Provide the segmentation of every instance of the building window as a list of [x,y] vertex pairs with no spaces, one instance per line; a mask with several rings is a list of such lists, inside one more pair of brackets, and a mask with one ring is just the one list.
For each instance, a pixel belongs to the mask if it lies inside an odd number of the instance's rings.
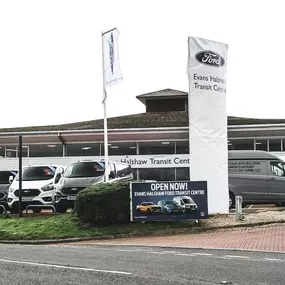
[[148,168],[146,169],[139,169],[139,179],[142,180],[147,180],[166,181],[174,181],[175,179],[175,168]]
[[89,143],[85,143],[87,144],[67,144],[66,147],[66,156],[100,156],[100,145],[99,143],[95,144]]
[[0,158],[4,158],[5,156],[5,146],[0,146]]
[[281,139],[269,139],[269,151],[281,151]]
[[[18,148],[19,150],[18,146],[7,146],[5,147],[5,151],[4,155],[8,158],[14,158],[18,157],[19,153],[18,152]],[[22,147],[22,157],[27,157],[28,155],[28,151],[29,147],[24,145]]]
[[228,142],[228,148],[232,150],[254,150],[254,140],[252,139],[229,139]]
[[[109,142],[108,151],[108,155],[112,156],[121,155],[136,155],[137,151],[136,144],[136,142],[128,143],[123,143]],[[104,154],[104,144],[101,144],[101,151],[102,157]]]
[[139,154],[141,155],[160,154],[174,154],[175,152],[174,142],[164,141],[160,142],[146,142],[139,143]]
[[49,144],[47,145],[30,145],[29,148],[29,156],[32,157],[62,157],[63,155],[63,148],[62,144]]
[[189,154],[189,141],[179,141],[177,142],[176,143],[176,154]]
[[256,139],[255,144],[256,150],[268,151],[268,143],[267,139]]
[[179,181],[188,181],[190,180],[189,171],[190,173],[189,168],[190,167],[185,167],[181,168],[176,168],[176,180]]

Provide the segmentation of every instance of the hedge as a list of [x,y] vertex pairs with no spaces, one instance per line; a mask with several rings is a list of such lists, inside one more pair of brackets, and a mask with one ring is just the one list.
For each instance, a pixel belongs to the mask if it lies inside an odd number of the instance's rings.
[[75,212],[77,216],[82,222],[87,223],[94,225],[107,225],[124,224],[130,222],[130,182],[117,182],[113,183],[101,183],[90,186],[84,190],[79,192],[76,199],[75,204]]

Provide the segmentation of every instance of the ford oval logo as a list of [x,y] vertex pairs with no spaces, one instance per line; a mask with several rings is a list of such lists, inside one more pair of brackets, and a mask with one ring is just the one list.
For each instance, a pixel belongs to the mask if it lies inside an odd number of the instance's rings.
[[225,65],[225,59],[217,53],[212,51],[201,51],[196,54],[195,57],[197,61],[206,65],[218,67],[221,67]]
[[79,189],[77,188],[71,188],[72,191],[77,191]]

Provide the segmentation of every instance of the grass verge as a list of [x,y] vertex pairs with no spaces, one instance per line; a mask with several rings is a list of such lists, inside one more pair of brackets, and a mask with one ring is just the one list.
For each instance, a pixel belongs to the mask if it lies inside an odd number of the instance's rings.
[[147,223],[143,224],[139,223],[134,223],[126,225],[122,225],[109,227],[94,227],[87,225],[81,224],[76,217],[67,214],[65,215],[58,215],[54,217],[49,216],[31,217],[25,217],[21,218],[17,217],[4,218],[0,218],[0,240],[36,240],[57,239],[70,238],[91,237],[95,237],[107,235],[151,232],[155,230],[164,230],[178,228],[189,228],[194,225],[194,221],[184,221],[184,223],[171,222],[155,223]]

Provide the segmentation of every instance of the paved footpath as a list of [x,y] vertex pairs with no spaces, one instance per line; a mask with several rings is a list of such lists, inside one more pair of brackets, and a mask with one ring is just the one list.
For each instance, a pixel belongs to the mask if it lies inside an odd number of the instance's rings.
[[240,249],[258,251],[283,252],[285,253],[285,224],[275,224],[266,226],[243,228],[236,228],[232,229],[211,231],[202,233],[192,234],[184,234],[163,236],[159,236],[128,238],[124,238],[108,240],[80,242],[76,244],[92,244],[96,245],[100,244],[105,245],[126,245],[155,246],[178,247],[200,248],[211,249],[215,248],[218,249]]

